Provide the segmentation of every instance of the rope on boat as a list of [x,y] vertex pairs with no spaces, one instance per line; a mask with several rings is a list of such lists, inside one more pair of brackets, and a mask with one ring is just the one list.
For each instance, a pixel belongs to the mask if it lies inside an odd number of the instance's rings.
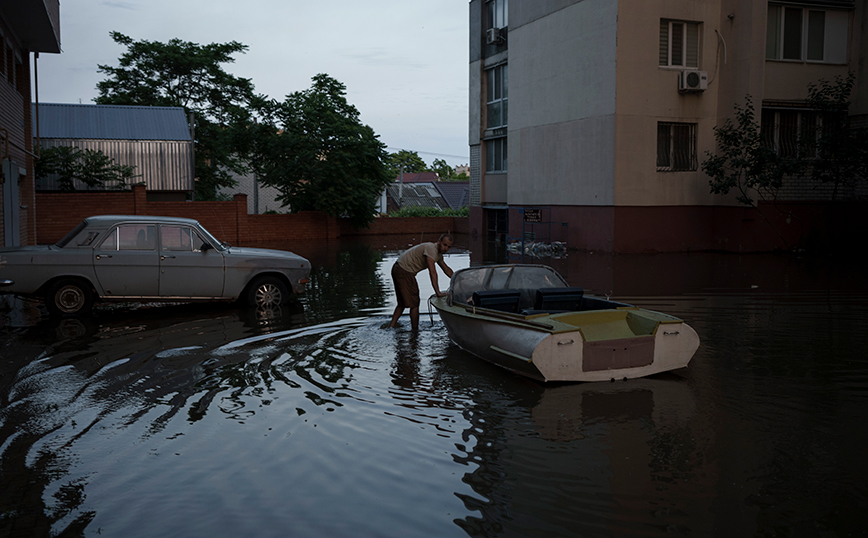
[[429,297],[427,301],[428,305],[429,315],[431,323],[431,324],[432,329],[434,325],[433,321],[432,304],[432,298],[437,294],[429,296]]

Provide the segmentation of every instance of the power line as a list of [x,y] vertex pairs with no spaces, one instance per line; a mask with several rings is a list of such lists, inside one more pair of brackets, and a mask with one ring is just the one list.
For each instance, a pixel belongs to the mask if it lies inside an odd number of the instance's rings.
[[463,159],[469,159],[468,155],[458,156],[460,155],[444,154],[424,151],[414,150],[408,150],[403,148],[399,148],[391,146],[387,146],[387,148],[392,150],[401,151],[413,152],[413,153],[430,155],[442,157],[449,157]]

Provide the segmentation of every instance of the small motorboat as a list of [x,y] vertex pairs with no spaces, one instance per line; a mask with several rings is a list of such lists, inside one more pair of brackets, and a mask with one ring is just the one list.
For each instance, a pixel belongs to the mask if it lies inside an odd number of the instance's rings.
[[585,295],[582,288],[569,286],[555,270],[548,266],[511,264],[472,267],[459,270],[453,274],[447,296],[430,298],[443,321],[453,342],[468,352],[502,367],[543,382],[574,382],[637,378],[686,367],[700,345],[697,333],[681,319],[662,313],[599,297]]

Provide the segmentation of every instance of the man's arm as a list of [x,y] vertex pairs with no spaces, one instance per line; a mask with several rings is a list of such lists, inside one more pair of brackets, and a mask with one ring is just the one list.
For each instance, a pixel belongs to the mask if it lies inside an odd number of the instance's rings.
[[[444,293],[439,290],[438,279],[434,260],[430,257],[426,256],[426,259],[431,282],[437,296],[440,297],[446,296],[446,293]],[[451,269],[449,269],[449,275],[451,279]]]
[[445,260],[441,259],[438,263],[446,275],[451,279],[452,275],[453,275],[453,271],[445,262]]

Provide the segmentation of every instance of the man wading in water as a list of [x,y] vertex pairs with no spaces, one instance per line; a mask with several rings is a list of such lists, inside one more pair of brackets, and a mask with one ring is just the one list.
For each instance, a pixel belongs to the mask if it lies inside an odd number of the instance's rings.
[[412,329],[417,331],[419,323],[419,314],[420,298],[418,285],[416,279],[416,274],[427,268],[430,276],[431,282],[437,296],[441,297],[447,295],[439,289],[435,263],[440,266],[444,273],[451,278],[454,273],[443,260],[443,256],[452,246],[454,241],[451,234],[442,234],[436,243],[422,243],[404,252],[393,266],[391,273],[395,288],[397,304],[390,323],[384,324],[381,328],[394,328],[398,327],[398,321],[405,308],[409,308]]

